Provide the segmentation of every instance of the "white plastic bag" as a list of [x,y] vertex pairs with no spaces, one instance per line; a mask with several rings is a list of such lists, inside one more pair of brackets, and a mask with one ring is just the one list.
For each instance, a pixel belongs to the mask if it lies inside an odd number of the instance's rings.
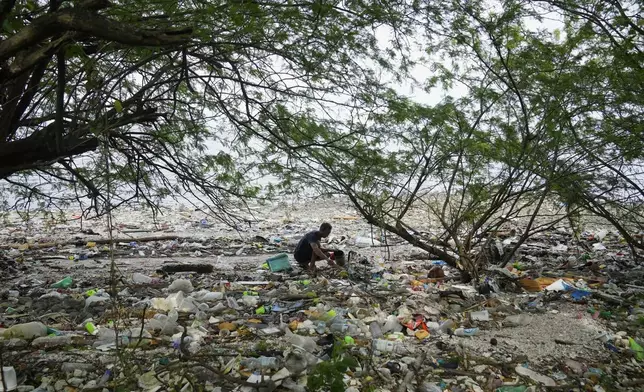
[[179,292],[190,293],[194,290],[193,286],[190,280],[184,279],[178,279],[172,282],[172,283],[168,288],[168,292],[173,293]]

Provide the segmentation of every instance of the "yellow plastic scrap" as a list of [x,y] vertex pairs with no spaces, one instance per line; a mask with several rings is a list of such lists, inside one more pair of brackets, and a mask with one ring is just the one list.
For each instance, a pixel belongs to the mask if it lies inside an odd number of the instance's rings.
[[419,340],[423,340],[429,336],[430,334],[428,331],[424,330],[420,330],[415,332],[415,335]]

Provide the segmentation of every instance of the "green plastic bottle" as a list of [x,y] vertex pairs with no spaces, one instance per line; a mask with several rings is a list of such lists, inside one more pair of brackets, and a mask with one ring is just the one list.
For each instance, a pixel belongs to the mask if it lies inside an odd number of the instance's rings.
[[56,283],[51,286],[51,287],[56,288],[67,288],[71,286],[72,284],[72,278],[68,276]]
[[629,337],[630,348],[636,353],[636,357],[638,361],[640,361],[644,360],[644,348],[638,344],[635,340]]

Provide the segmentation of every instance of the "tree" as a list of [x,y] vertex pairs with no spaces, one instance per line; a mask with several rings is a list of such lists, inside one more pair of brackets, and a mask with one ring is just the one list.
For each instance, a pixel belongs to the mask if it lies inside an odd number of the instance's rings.
[[[385,108],[364,113],[339,127],[331,122],[322,125],[326,140],[336,139],[338,134],[346,135],[341,141],[325,147],[290,153],[287,159],[273,163],[273,168],[289,185],[296,179],[319,187],[320,191],[348,195],[356,208],[371,223],[401,237],[476,277],[479,267],[489,261],[489,248],[499,230],[515,225],[522,229],[516,241],[501,253],[501,264],[509,263],[525,240],[578,214],[583,209],[615,223],[627,240],[632,241],[625,227],[620,228],[620,210],[630,212],[641,225],[642,219],[633,213],[633,191],[641,190],[640,179],[632,179],[628,173],[637,169],[641,161],[641,94],[633,94],[633,87],[641,91],[640,53],[634,44],[639,38],[633,33],[616,46],[604,31],[597,31],[568,8],[573,2],[544,2],[529,2],[503,1],[497,9],[482,1],[446,1],[421,4],[417,23],[425,22],[425,49],[433,55],[434,76],[426,83],[428,91],[440,84],[445,91],[457,84],[466,91],[461,98],[448,97],[434,107],[418,104],[383,89],[372,95],[371,107]],[[527,19],[542,20],[552,4],[566,31],[529,29]],[[409,221],[409,210],[420,207],[426,211],[430,224],[417,231]],[[296,125],[301,129],[320,129],[320,124],[312,121]],[[612,3],[613,19],[622,14],[619,3]],[[429,228],[440,229],[433,235],[422,235]],[[635,23],[627,22],[627,27],[636,32]],[[277,154],[280,147],[266,153]],[[635,79],[634,86],[624,82]],[[575,3],[582,8],[589,3]],[[610,142],[612,148],[601,148]]]
[[[273,135],[272,127],[283,121],[297,121],[299,114],[294,111],[288,120],[277,116],[283,104],[304,113],[329,104],[349,109],[361,105],[360,89],[376,79],[360,62],[360,58],[379,56],[372,28],[380,24],[398,25],[404,5],[384,3],[379,5],[318,1],[299,3],[286,2],[238,1],[224,3],[199,0],[178,3],[169,0],[149,1],[66,0],[36,1],[2,0],[0,8],[0,103],[0,179],[23,191],[24,201],[38,196],[54,206],[88,196],[95,214],[131,201],[144,201],[152,207],[164,196],[190,194],[202,201],[221,217],[233,217],[226,203],[257,195],[257,188],[248,185],[246,157],[250,135],[262,141]],[[228,151],[214,154],[206,147],[208,141],[222,143]],[[35,185],[40,180],[48,187]]]
[[613,1],[595,3],[588,1],[534,1],[549,11],[555,10],[562,14],[565,25],[562,33],[567,37],[561,46],[564,51],[574,54],[575,68],[566,73],[563,85],[553,86],[563,115],[562,121],[580,157],[578,166],[592,168],[585,176],[570,179],[561,184],[560,191],[573,203],[580,205],[589,212],[604,219],[614,226],[631,246],[633,253],[637,254],[636,248],[644,249],[644,245],[635,239],[633,233],[644,229],[644,217],[641,207],[644,196],[644,181],[642,173],[644,129],[642,123],[644,103],[641,92],[644,88],[644,24],[641,18],[642,3]]

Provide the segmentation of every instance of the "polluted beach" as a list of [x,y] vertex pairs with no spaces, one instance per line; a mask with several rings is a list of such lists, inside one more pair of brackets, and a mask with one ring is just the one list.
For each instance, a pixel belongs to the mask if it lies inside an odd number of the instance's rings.
[[644,75],[642,2],[578,0],[236,1],[0,0],[0,392],[644,392]]
[[[313,384],[342,383],[347,390],[360,390],[372,384],[393,391],[401,384],[424,391],[465,390],[528,391],[548,387],[600,389],[605,380],[631,387],[641,373],[642,349],[638,342],[643,311],[637,301],[643,289],[624,281],[617,266],[628,261],[626,248],[612,232],[600,240],[585,232],[579,249],[592,249],[599,242],[607,249],[587,252],[560,246],[572,239],[564,230],[552,230],[526,243],[515,263],[504,268],[491,265],[482,275],[480,285],[462,284],[457,270],[403,242],[388,244],[383,235],[373,239],[377,246],[361,243],[371,233],[370,225],[357,217],[346,202],[328,199],[312,210],[305,205],[291,204],[291,219],[281,214],[281,208],[269,208],[240,234],[219,223],[203,227],[199,211],[165,215],[162,233],[146,222],[143,214],[132,221],[132,213],[114,214],[117,227],[137,228],[138,233],[114,233],[129,240],[113,242],[117,279],[111,279],[110,250],[102,244],[101,221],[83,223],[96,234],[84,235],[75,221],[50,229],[26,227],[17,220],[0,232],[6,244],[25,238],[19,248],[4,247],[5,286],[1,300],[3,360],[17,373],[31,369],[27,382],[39,381],[38,390],[109,390],[122,382],[136,382],[127,388],[144,391],[189,388],[191,383],[203,383],[205,390],[226,390],[221,383],[249,390],[266,387],[305,391]],[[317,224],[309,215],[332,222],[334,229],[323,246],[343,250],[350,257],[343,268],[321,265],[314,277],[298,266],[291,254],[298,240]],[[279,264],[278,272],[270,271],[269,260],[290,259],[289,268]],[[588,259],[603,264],[598,274],[584,264]],[[560,269],[562,261],[583,260],[574,268]],[[439,267],[441,278],[430,278]],[[630,273],[643,273],[634,265]]]

